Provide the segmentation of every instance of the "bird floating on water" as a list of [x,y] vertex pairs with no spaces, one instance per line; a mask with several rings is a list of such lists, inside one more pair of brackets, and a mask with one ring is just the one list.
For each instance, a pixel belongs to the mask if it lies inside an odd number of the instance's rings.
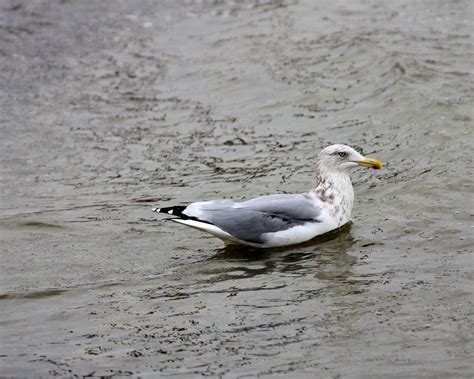
[[354,195],[352,184],[348,172],[352,168],[360,166],[381,170],[383,164],[378,160],[364,157],[348,145],[337,144],[323,148],[316,161],[316,187],[308,192],[300,194],[277,194],[264,196],[241,202],[235,202],[228,200],[215,200],[161,208],[154,208],[153,211],[175,216],[172,220],[211,234],[229,243],[236,243],[260,248],[277,247],[301,243],[338,228],[349,222],[353,205]]

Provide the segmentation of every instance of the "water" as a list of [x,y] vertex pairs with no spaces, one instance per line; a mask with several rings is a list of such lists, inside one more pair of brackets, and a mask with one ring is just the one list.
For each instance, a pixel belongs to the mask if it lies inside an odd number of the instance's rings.
[[[472,57],[473,4],[468,1],[375,2],[342,0],[329,2],[293,1],[84,2],[6,1],[0,5],[0,124],[1,192],[0,359],[1,375],[35,376],[133,375],[143,377],[288,377],[368,378],[391,377],[469,377],[472,372],[472,284],[473,94]],[[307,191],[313,184],[313,160],[321,148],[331,143],[347,143],[384,162],[383,171],[358,170],[353,176],[356,198],[352,225],[303,246],[261,251],[225,246],[219,240],[163,220],[149,210],[154,206],[218,198],[243,199],[270,193]]]

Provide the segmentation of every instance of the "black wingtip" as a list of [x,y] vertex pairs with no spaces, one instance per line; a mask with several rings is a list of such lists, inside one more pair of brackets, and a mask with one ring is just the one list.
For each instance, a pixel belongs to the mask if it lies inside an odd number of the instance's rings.
[[170,206],[172,207],[157,208],[153,208],[152,211],[160,213],[164,213],[173,216],[175,216],[181,219],[188,220],[193,220],[198,221],[204,223],[212,224],[211,222],[204,220],[198,219],[197,217],[186,215],[188,214],[183,213],[187,207],[188,206]]
[[181,217],[183,216],[182,212],[186,209],[186,206],[174,206],[170,207],[158,208],[153,208],[152,211],[160,213],[164,213],[175,216]]

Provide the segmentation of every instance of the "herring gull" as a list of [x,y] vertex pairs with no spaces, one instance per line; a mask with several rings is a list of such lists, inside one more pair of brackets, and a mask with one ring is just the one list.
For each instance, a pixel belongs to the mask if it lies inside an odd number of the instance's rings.
[[348,145],[337,144],[323,148],[316,161],[316,187],[308,192],[300,194],[277,194],[264,196],[241,202],[235,202],[228,200],[216,200],[192,203],[188,205],[154,208],[153,211],[175,216],[172,220],[211,234],[229,243],[236,243],[260,248],[277,247],[301,243],[338,228],[350,221],[354,197],[353,187],[347,171],[358,166],[381,169],[383,164],[378,160],[364,157]]

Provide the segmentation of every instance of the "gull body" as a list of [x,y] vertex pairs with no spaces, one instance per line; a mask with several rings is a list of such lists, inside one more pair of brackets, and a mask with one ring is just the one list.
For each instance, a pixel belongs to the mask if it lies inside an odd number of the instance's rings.
[[284,246],[301,243],[338,228],[350,221],[354,198],[353,188],[348,172],[355,167],[362,166],[378,169],[382,168],[380,161],[364,157],[348,145],[330,145],[321,151],[316,161],[316,186],[308,192],[299,194],[280,194],[264,196],[241,202],[235,202],[228,200],[215,200],[161,208],[153,208],[154,211],[174,216],[173,221],[211,234],[229,243],[234,243],[263,248]]

